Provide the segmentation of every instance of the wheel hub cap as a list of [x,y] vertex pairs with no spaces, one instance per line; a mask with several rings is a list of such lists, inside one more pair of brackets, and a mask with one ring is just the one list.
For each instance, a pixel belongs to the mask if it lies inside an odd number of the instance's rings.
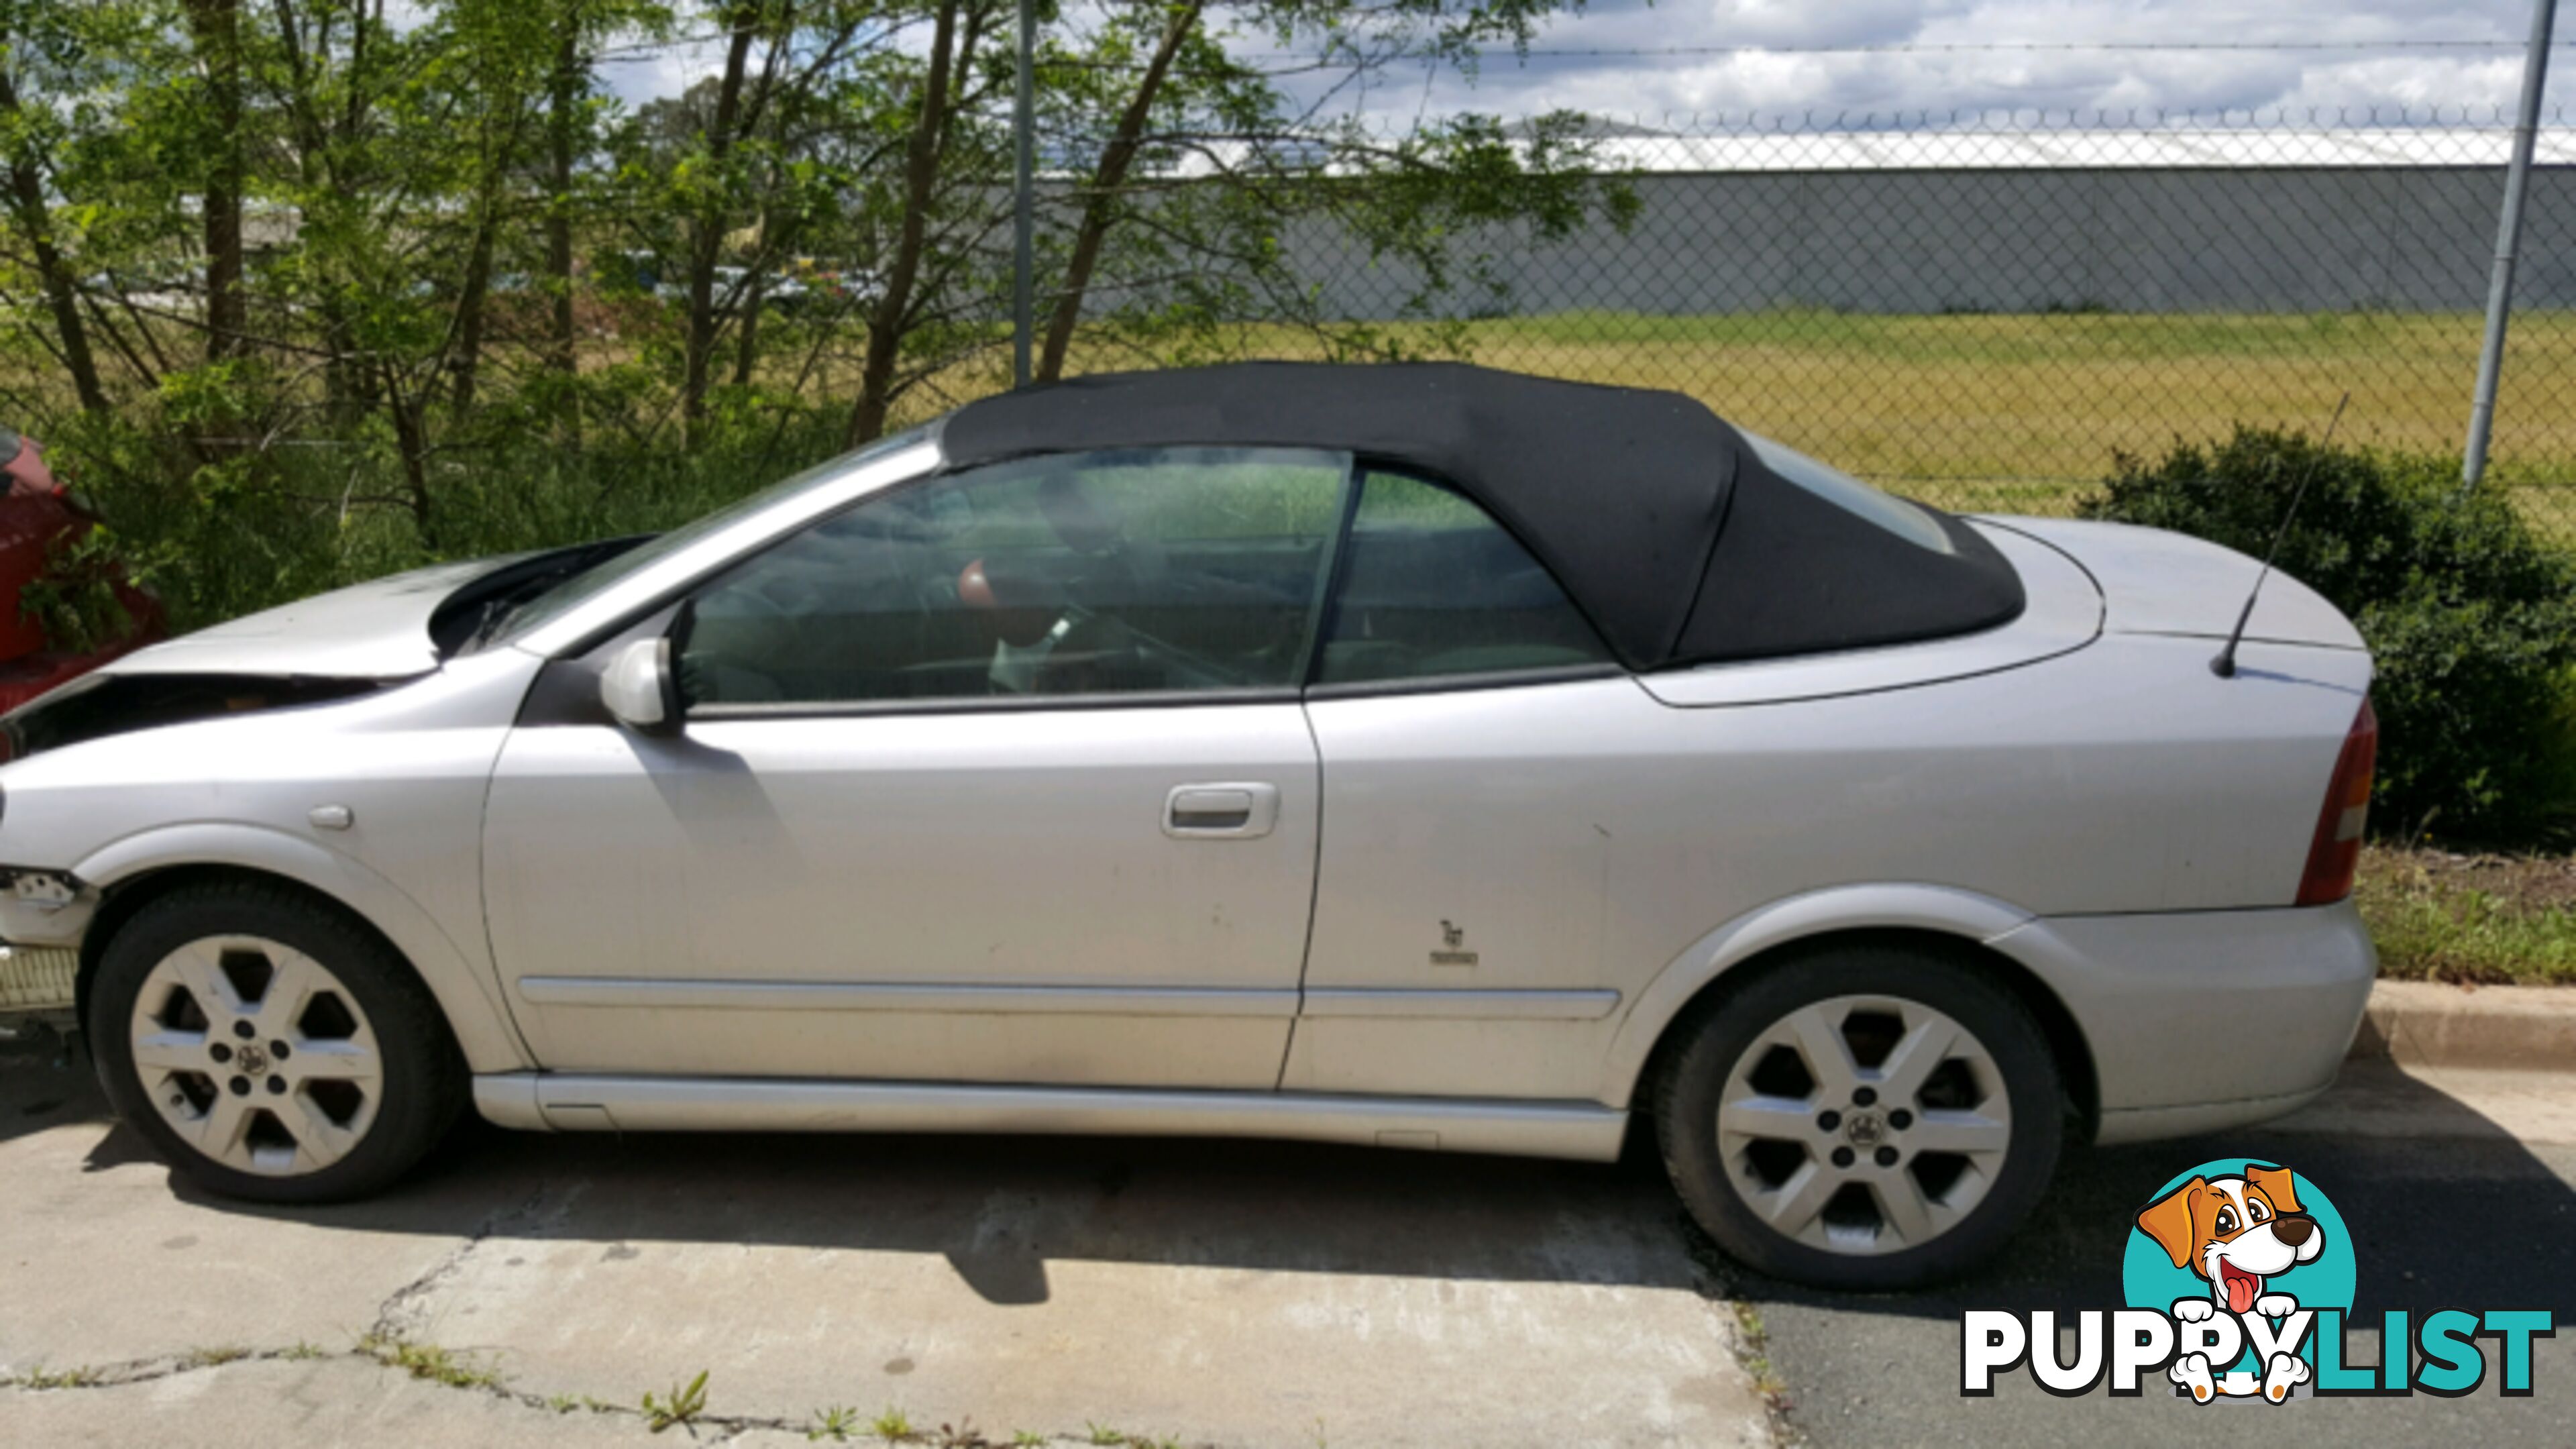
[[1850,996],[1823,1000],[1790,1012],[1755,1038],[1732,1067],[1720,1097],[1715,1130],[1730,1189],[1768,1226],[1797,1242],[1838,1254],[1875,1255],[1917,1247],[1955,1228],[1979,1205],[2001,1171],[2012,1138],[2009,1100],[1991,1051],[1959,1022],[1919,1002],[1890,997]]
[[319,1171],[349,1155],[365,1137],[379,1109],[385,1069],[372,1026],[352,992],[322,963],[281,943],[257,937],[223,936],[194,941],[169,954],[149,972],[135,1004],[128,1041],[141,1086],[164,1122],[195,1150],[226,1167],[263,1176],[297,1176]]

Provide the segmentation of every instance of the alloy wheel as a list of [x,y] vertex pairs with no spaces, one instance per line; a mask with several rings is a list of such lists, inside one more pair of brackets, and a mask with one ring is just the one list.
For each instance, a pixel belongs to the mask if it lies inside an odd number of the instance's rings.
[[1729,1185],[1758,1218],[1791,1240],[1841,1255],[1877,1255],[1917,1247],[1953,1229],[1972,1212],[2000,1176],[2012,1139],[2011,1107],[2000,1072],[1989,1049],[1954,1018],[1917,1002],[1886,996],[1844,996],[1813,1002],[1787,1014],[1754,1039],[1731,1067],[1720,1098],[1714,1130]]
[[207,1158],[238,1171],[277,1178],[315,1173],[343,1159],[364,1140],[379,1111],[385,1072],[374,1030],[352,992],[318,960],[275,941],[251,936],[215,936],[189,942],[154,965],[136,998],[129,1035],[137,1078],[164,1122]]

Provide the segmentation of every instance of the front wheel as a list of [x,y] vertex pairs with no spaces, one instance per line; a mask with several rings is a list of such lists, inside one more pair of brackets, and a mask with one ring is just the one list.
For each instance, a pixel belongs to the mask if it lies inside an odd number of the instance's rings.
[[1694,1217],[1727,1253],[1769,1274],[1822,1288],[1883,1292],[1955,1275],[1993,1253],[2028,1216],[2054,1171],[2064,1128],[2063,1081],[2045,1035],[2019,1000],[1985,974],[1936,950],[1896,944],[1855,944],[1806,952],[1774,964],[1689,1024],[1658,1085],[1655,1125],[1668,1170]]
[[418,1162],[455,1121],[465,1098],[464,1065],[433,998],[407,965],[378,938],[336,913],[275,887],[227,883],[181,890],[145,906],[108,942],[89,1003],[90,1038],[104,1088],[122,1118],[149,1139],[170,1163],[221,1194],[260,1201],[302,1203],[359,1197],[382,1189]]

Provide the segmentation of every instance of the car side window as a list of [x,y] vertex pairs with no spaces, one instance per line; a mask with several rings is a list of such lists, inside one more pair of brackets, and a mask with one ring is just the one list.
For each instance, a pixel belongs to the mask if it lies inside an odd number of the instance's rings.
[[1407,475],[1371,470],[1364,477],[1318,670],[1319,684],[1348,684],[1566,668],[1608,663],[1611,655],[1547,570],[1477,504],[1451,490]]
[[1348,456],[1310,450],[1162,448],[1048,456],[994,465],[869,500],[747,560],[698,591],[685,614],[677,649],[683,694],[692,709],[1294,688],[1311,640],[1325,560],[1350,470]]

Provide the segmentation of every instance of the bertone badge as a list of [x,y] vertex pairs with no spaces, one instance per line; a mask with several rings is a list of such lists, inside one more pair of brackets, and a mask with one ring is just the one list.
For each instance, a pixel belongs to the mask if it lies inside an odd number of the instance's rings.
[[1442,947],[1429,953],[1430,964],[1437,966],[1473,967],[1479,964],[1479,953],[1463,949],[1464,930],[1445,918],[1441,923]]

